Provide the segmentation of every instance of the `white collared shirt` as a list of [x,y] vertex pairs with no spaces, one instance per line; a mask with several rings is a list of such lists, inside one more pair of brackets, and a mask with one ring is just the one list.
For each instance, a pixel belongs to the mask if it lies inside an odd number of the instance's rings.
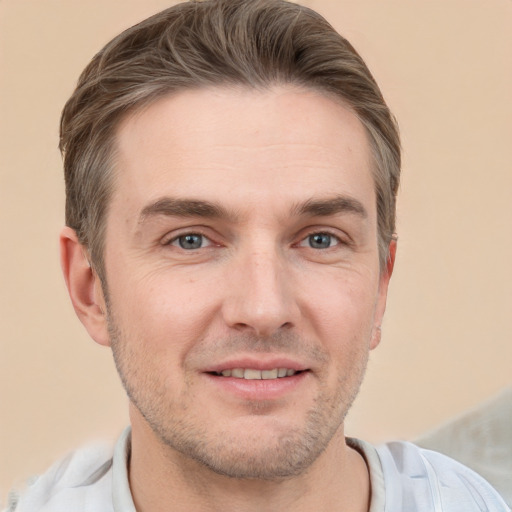
[[[347,438],[348,445],[362,453],[369,468],[372,494],[370,512],[511,512],[498,493],[485,480],[468,468],[439,453],[419,448],[411,443],[396,442],[376,447],[362,441]],[[77,450],[37,479],[22,495],[12,494],[7,512],[136,512],[129,486],[128,473],[128,464],[130,453],[131,430],[127,427],[113,449],[97,446]]]

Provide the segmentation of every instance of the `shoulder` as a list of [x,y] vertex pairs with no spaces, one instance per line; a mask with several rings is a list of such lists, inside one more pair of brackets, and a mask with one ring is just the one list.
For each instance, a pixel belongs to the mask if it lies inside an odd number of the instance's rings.
[[12,492],[9,498],[9,507],[5,512],[68,512],[72,511],[81,512],[112,512],[111,498],[112,480],[112,462],[113,448],[103,444],[97,444],[75,451],[53,466],[45,473],[33,479],[31,484],[21,493]]
[[497,492],[485,480],[472,470],[450,458],[434,451],[423,449],[406,442],[393,442],[377,447],[377,452],[381,461],[386,491],[386,511],[411,511],[416,510],[438,512],[436,511],[465,512],[506,512],[510,510]]

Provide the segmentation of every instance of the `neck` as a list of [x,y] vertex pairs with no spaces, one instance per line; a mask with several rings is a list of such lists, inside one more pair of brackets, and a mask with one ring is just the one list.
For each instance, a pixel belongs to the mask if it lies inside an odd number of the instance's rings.
[[270,481],[254,479],[236,479],[217,474],[186,456],[162,444],[142,418],[136,418],[132,414],[132,448],[129,469],[130,486],[137,512],[168,512],[170,503],[176,512],[195,511],[208,512],[212,511],[267,512],[293,507],[295,512],[311,512],[321,510],[350,510],[356,512],[367,512],[369,508],[370,492],[368,469],[361,455],[346,445],[342,426],[337,432],[326,449],[305,472],[295,477]]

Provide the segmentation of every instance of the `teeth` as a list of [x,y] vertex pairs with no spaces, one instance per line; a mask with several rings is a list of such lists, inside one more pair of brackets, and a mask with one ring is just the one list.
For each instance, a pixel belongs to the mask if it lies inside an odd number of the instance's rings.
[[221,371],[219,375],[226,377],[242,378],[248,380],[266,380],[286,377],[293,376],[296,372],[296,370],[284,368],[275,368],[271,370],[261,370],[246,368],[236,368],[234,369],[229,369]]
[[265,370],[261,372],[262,379],[276,379],[278,376],[278,368],[271,370]]
[[249,380],[253,380],[262,379],[261,371],[253,369],[245,369],[244,372],[244,379]]

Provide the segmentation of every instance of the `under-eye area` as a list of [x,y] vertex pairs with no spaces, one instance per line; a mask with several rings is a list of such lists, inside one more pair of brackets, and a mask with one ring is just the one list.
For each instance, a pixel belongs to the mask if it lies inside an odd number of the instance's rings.
[[228,369],[217,372],[209,372],[212,376],[229,377],[250,380],[265,380],[289,377],[309,371],[307,370],[297,370],[286,368],[276,368],[268,370],[262,370],[247,368],[236,368],[234,369]]

